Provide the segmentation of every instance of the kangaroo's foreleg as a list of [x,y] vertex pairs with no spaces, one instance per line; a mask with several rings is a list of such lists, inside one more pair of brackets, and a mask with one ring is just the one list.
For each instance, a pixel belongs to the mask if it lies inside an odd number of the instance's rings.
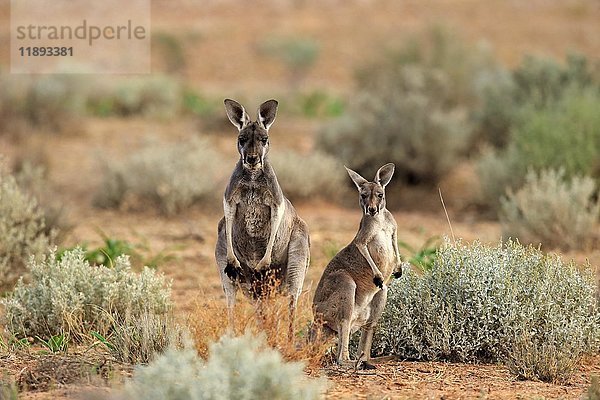
[[374,278],[373,279],[374,284],[383,290],[384,285],[383,278],[382,274],[376,265],[369,252],[366,244],[357,243],[356,245],[358,249],[362,256],[366,259],[368,263],[371,268]]
[[232,279],[236,277],[241,268],[240,262],[235,255],[233,247],[232,231],[233,227],[233,222],[237,208],[237,204],[224,198],[223,202],[225,222],[226,244],[226,255],[227,265],[224,272]]
[[396,265],[394,273],[393,271],[393,276],[396,278],[400,278],[402,275],[402,263],[400,258],[400,254],[398,248],[397,232],[397,228],[396,227],[393,231],[392,236],[392,243],[394,252],[396,259]]
[[284,203],[279,204],[271,207],[270,228],[270,233],[265,253],[263,257],[256,266],[255,269],[259,271],[269,267],[271,263],[272,259],[272,252],[276,236],[284,216],[285,208]]

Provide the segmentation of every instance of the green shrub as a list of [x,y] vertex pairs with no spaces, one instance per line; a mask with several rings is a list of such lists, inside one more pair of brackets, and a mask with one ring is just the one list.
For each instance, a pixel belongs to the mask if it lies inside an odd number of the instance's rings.
[[515,100],[520,104],[531,103],[540,108],[549,105],[562,98],[568,90],[575,88],[579,89],[598,84],[596,73],[583,55],[571,54],[566,58],[566,63],[562,65],[554,60],[546,58],[531,56],[526,56],[519,67],[513,73],[515,84]]
[[310,379],[303,373],[303,363],[286,363],[279,352],[266,347],[264,340],[248,335],[236,338],[225,337],[210,346],[210,353],[207,361],[202,361],[191,347],[181,350],[170,350],[147,366],[137,367],[132,380],[126,384],[123,398],[136,398],[169,400],[224,399],[244,399],[248,400],[259,399],[317,399],[322,397],[326,388],[326,382],[321,379]]
[[489,85],[499,70],[486,51],[470,49],[445,30],[433,30],[429,37],[385,56],[360,70],[357,76],[358,92],[348,104],[346,115],[327,126],[317,140],[319,148],[339,158],[359,171],[374,170],[380,166],[382,159],[395,163],[397,173],[404,182],[434,184],[457,163],[472,146],[473,130],[470,121],[470,110],[480,104],[480,86]]
[[500,203],[500,198],[505,194],[507,189],[517,190],[523,182],[529,168],[537,171],[550,168],[556,169],[563,168],[567,179],[577,175],[585,175],[595,178],[600,177],[600,92],[592,89],[571,89],[566,91],[561,99],[543,108],[537,108],[532,105],[523,108],[518,122],[513,126],[511,143],[505,149],[493,151],[483,156],[479,163],[479,168],[482,186],[482,195],[487,204],[497,209]]
[[480,138],[498,148],[506,146],[510,141],[512,128],[522,119],[528,119],[528,114],[521,115],[521,111],[524,107],[536,110],[545,109],[561,99],[571,90],[580,90],[594,85],[597,89],[600,82],[598,74],[583,55],[569,55],[564,66],[551,59],[530,56],[526,56],[518,67],[513,72],[504,71],[494,76],[491,84],[481,85],[479,89],[483,102],[482,107],[476,111],[474,115]]
[[88,338],[91,331],[95,331],[105,337],[109,337],[116,324],[137,324],[139,319],[147,313],[160,316],[168,313],[171,307],[170,298],[170,288],[166,286],[164,278],[146,267],[140,274],[132,273],[128,257],[122,256],[116,259],[113,268],[98,266],[92,267],[85,259],[85,252],[79,248],[65,253],[59,262],[54,251],[44,260],[32,260],[29,265],[30,283],[19,282],[13,292],[1,302],[5,307],[6,328],[17,337],[48,337],[59,333],[64,334],[77,342],[81,342]]
[[531,170],[528,174],[523,187],[515,192],[509,190],[507,198],[503,198],[500,214],[500,218],[505,236],[516,238],[525,243],[539,243],[551,247],[560,247],[570,249],[581,249],[590,243],[597,228],[597,223],[600,210],[600,200],[592,198],[596,192],[596,183],[589,177],[574,177],[569,181],[565,180],[563,169],[558,171],[550,170],[542,171],[539,175]]
[[598,350],[600,316],[595,295],[595,285],[589,267],[582,271],[574,263],[564,264],[558,256],[545,254],[535,248],[509,241],[495,246],[484,245],[478,242],[468,245],[447,243],[438,251],[433,269],[421,276],[410,269],[390,286],[386,308],[374,340],[374,351],[379,354],[396,354],[404,358],[426,360],[446,360],[466,362],[505,362],[518,377],[564,383],[576,367],[581,355]]
[[159,143],[147,146],[134,153],[127,159],[106,164],[104,182],[99,188],[95,197],[95,205],[102,207],[119,207],[125,205],[135,208],[140,205],[155,204],[165,214],[172,214],[203,201],[212,200],[218,195],[214,192],[215,182],[219,175],[219,155],[207,140],[195,140],[185,143]]
[[10,289],[22,275],[26,274],[26,263],[30,256],[39,256],[46,252],[53,239],[53,233],[46,233],[46,229],[43,212],[38,205],[36,199],[24,192],[17,184],[15,177],[6,173],[5,169],[0,165],[0,236],[1,240],[0,251],[0,292]]
[[316,198],[325,199],[337,198],[343,192],[346,182],[345,172],[341,169],[338,161],[329,155],[318,152],[311,152],[307,155],[303,155],[293,150],[278,151],[269,156],[277,175],[278,180],[286,196],[294,200],[311,200]]

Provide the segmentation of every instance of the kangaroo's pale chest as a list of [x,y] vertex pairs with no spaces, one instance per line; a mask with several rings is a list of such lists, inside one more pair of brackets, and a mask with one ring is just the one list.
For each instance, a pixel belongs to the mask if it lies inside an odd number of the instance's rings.
[[382,263],[388,263],[394,260],[394,251],[392,237],[392,233],[391,229],[379,229],[374,235],[372,239],[368,244],[369,252],[376,262],[378,260]]

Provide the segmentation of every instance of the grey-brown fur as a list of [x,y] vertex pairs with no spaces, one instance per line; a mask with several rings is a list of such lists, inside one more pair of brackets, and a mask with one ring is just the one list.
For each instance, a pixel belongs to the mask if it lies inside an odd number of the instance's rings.
[[301,291],[309,260],[309,233],[306,223],[299,217],[289,200],[284,196],[274,171],[268,160],[268,130],[276,116],[277,102],[271,99],[260,106],[257,121],[252,122],[242,106],[233,100],[224,100],[228,118],[239,129],[238,142],[239,158],[224,194],[223,202],[225,216],[219,223],[215,256],[229,310],[230,325],[234,324],[232,312],[234,306],[237,289],[241,288],[245,295],[255,299],[261,299],[267,294],[268,286],[275,282],[280,282],[290,295],[290,310],[293,324],[296,303]]
[[386,209],[385,196],[385,187],[389,182],[394,171],[394,165],[390,163],[383,166],[378,170],[374,182],[369,182],[354,171],[346,169],[359,190],[359,201],[363,214],[358,232],[352,242],[335,255],[326,267],[317,287],[313,302],[313,310],[316,328],[313,334],[319,331],[326,335],[338,334],[338,347],[337,362],[341,365],[354,365],[355,361],[350,360],[348,348],[349,335],[361,328],[361,337],[358,353],[367,368],[372,366],[369,362],[374,328],[382,314],[387,297],[386,283],[394,271],[396,276],[402,271],[397,244],[397,225],[391,213]]

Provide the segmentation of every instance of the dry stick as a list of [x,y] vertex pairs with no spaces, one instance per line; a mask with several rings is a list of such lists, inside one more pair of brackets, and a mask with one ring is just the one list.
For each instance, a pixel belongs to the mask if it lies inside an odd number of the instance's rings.
[[439,194],[441,202],[442,205],[448,222],[452,237],[453,243],[456,244],[456,241],[452,226],[449,217],[443,198],[441,190],[442,189],[438,187]]

